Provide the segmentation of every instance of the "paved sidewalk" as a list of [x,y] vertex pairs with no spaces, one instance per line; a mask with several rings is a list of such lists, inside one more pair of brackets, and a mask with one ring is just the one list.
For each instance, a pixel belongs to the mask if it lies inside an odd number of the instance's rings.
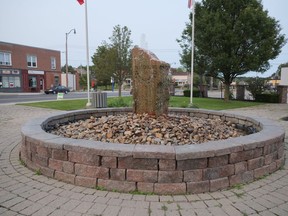
[[[23,166],[18,159],[19,145],[21,141],[21,135],[20,131],[21,125],[29,119],[45,115],[56,111],[20,106],[8,105],[0,106],[0,215],[5,215],[62,216],[66,215],[73,216],[93,216],[131,216],[135,215],[140,216],[187,216],[202,215],[204,216],[215,215],[223,216],[228,215],[234,216],[257,215],[277,215],[288,216],[288,163],[286,162],[284,168],[271,175],[249,184],[218,192],[190,195],[165,196],[128,194],[123,193],[100,191],[72,185],[57,181],[34,173]],[[252,108],[245,108],[234,110],[229,110],[228,112],[236,112],[243,115],[258,116],[269,118],[277,121],[286,129],[286,143],[288,142],[288,122],[279,120],[282,117],[288,116],[288,104],[282,105],[276,104],[274,105],[264,105]]]

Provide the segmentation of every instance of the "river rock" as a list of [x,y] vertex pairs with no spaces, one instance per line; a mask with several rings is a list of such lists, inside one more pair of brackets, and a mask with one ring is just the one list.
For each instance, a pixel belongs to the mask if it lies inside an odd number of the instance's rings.
[[246,131],[238,125],[227,122],[218,118],[208,119],[196,117],[192,117],[183,115],[165,115],[157,117],[146,114],[148,113],[140,114],[129,113],[115,116],[95,117],[92,116],[88,119],[79,121],[61,125],[57,124],[53,130],[47,131],[53,134],[64,137],[76,139],[84,139],[108,142],[130,144],[143,144],[166,145],[177,145],[198,144],[209,141],[225,139],[247,135]]

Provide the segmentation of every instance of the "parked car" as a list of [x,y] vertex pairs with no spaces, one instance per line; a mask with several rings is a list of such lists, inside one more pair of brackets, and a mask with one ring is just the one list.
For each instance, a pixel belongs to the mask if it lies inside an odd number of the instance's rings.
[[50,93],[52,94],[56,94],[60,92],[61,93],[65,93],[66,95],[69,91],[70,93],[70,91],[67,87],[59,85],[60,86],[56,86],[49,89],[45,90],[45,94],[50,94]]

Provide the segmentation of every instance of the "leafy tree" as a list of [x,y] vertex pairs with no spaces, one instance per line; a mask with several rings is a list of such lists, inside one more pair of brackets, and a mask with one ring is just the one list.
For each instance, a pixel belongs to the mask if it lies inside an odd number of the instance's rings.
[[[210,71],[209,65],[210,65],[205,56],[199,54],[196,48],[194,58],[194,77],[193,82],[194,86],[195,86],[199,85],[200,89],[202,89],[202,85],[205,84],[205,76],[209,74],[209,69]],[[181,56],[180,62],[185,69],[187,71],[191,71],[191,34],[187,31],[188,29],[190,33],[191,31],[191,25],[187,24],[186,25],[186,29],[183,31],[181,39],[177,39],[177,41],[182,49],[182,53],[180,54],[180,58]],[[197,75],[199,76],[195,76],[195,72]]]
[[119,24],[113,28],[113,32],[110,38],[111,43],[109,44],[105,42],[100,46],[97,49],[95,53],[92,58],[94,64],[93,68],[96,74],[95,75],[97,82],[107,86],[111,81],[111,76],[118,85],[119,92],[118,90],[119,97],[122,95],[121,88],[126,78],[130,76],[131,72],[131,48],[132,42],[130,38],[131,32],[125,25],[122,29]]
[[[176,40],[179,44],[182,50],[182,53],[180,53],[180,62],[183,67],[186,71],[191,71],[191,39],[192,41],[191,34],[191,24],[187,23],[186,22],[186,27],[183,31],[181,37],[181,39],[178,39]],[[190,20],[192,20],[192,16],[190,13]]]
[[125,25],[122,29],[119,24],[113,28],[113,32],[110,38],[111,43],[109,44],[105,42],[100,46],[97,49],[95,53],[92,58],[94,64],[94,68],[96,75],[97,82],[106,85],[111,82],[111,77],[113,77],[115,82],[118,84],[119,91],[118,92],[119,96],[121,96],[121,88],[123,83],[126,79],[131,73],[131,48],[132,42],[130,38],[131,32]]
[[[82,65],[78,66],[78,67],[80,74],[79,79],[79,83],[82,89],[83,88],[85,91],[87,88],[87,66]],[[93,66],[89,66],[90,76],[90,88],[92,87],[91,82],[92,84],[92,80],[93,80],[95,75],[94,74]]]
[[120,97],[121,95],[121,89],[123,84],[127,77],[131,76],[132,60],[132,56],[131,52],[132,40],[130,39],[131,33],[131,31],[125,26],[121,28],[120,25],[118,25],[114,27],[112,36],[109,38],[111,42],[111,47],[114,53],[115,57],[115,70],[113,74],[115,76],[113,76],[115,81],[118,85],[118,93]]
[[[268,12],[263,10],[262,4],[260,0],[204,0],[200,3],[196,3],[195,14],[195,66],[200,65],[199,61],[204,58],[204,66],[203,70],[208,75],[221,79],[225,86],[225,100],[229,101],[229,89],[232,82],[237,76],[242,75],[250,71],[263,72],[270,68],[269,60],[276,58],[281,51],[286,42],[284,35],[280,34],[281,28],[278,21],[268,16]],[[180,42],[182,46],[181,63],[187,66],[191,66],[188,55],[192,56],[188,51],[191,46],[186,42],[191,42],[191,25],[187,24],[186,28],[183,32]],[[190,14],[190,20],[193,18]],[[200,60],[197,56],[201,56]]]
[[116,70],[116,63],[115,65],[116,59],[116,53],[112,47],[105,42],[100,46],[98,47],[95,53],[92,57],[92,62],[94,63],[93,70],[95,74],[95,76],[97,80],[97,85],[109,85],[111,81],[111,77],[113,77]]
[[84,89],[88,88],[87,87],[87,74],[83,74],[85,75],[81,75],[79,81],[80,86]]
[[265,83],[265,79],[263,78],[255,77],[257,78],[250,78],[246,80],[247,84],[248,84],[247,89],[251,94],[254,99],[255,99],[257,94],[261,94],[263,93],[265,89],[264,87]]
[[[76,72],[76,70],[70,65],[68,65],[68,72],[72,73],[73,74],[77,73]],[[66,63],[62,68],[61,66],[61,71],[64,73],[66,73]]]
[[[183,31],[181,37],[182,38],[176,40],[179,44],[182,50],[182,53],[180,53],[180,61],[181,65],[185,68],[186,71],[192,71],[191,68],[191,37],[192,25],[191,27],[192,19],[192,13],[190,13],[189,18],[191,23],[186,23],[186,27]],[[197,81],[194,79],[198,76],[194,76],[194,78],[193,83],[197,85],[198,83],[200,86],[205,83],[204,82],[204,77],[207,75],[211,74],[211,69],[212,71],[211,65],[208,58],[204,55],[200,54],[196,46],[194,48],[194,73],[198,74],[199,78]],[[195,40],[194,38],[194,42],[195,44]]]

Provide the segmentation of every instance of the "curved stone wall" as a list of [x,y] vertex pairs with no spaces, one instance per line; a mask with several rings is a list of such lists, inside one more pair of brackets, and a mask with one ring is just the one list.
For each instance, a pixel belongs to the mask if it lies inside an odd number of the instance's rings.
[[106,115],[113,115],[131,112],[131,108],[109,108],[105,109],[74,111],[32,120],[22,127],[22,143],[20,153],[20,158],[30,169],[39,171],[46,176],[76,185],[94,188],[95,187],[124,192],[138,191],[159,194],[176,194],[197,193],[221,190],[237,184],[247,183],[278,170],[284,163],[284,130],[273,122],[269,120],[257,118],[251,118],[214,111],[174,108],[169,110],[170,114],[195,116],[206,118],[219,118],[239,124],[256,128],[258,132],[250,135],[218,141],[213,141],[197,145],[173,146],[118,144],[100,142],[88,140],[78,140],[56,136],[45,132],[50,127],[58,123],[88,118],[92,115],[96,117]]

